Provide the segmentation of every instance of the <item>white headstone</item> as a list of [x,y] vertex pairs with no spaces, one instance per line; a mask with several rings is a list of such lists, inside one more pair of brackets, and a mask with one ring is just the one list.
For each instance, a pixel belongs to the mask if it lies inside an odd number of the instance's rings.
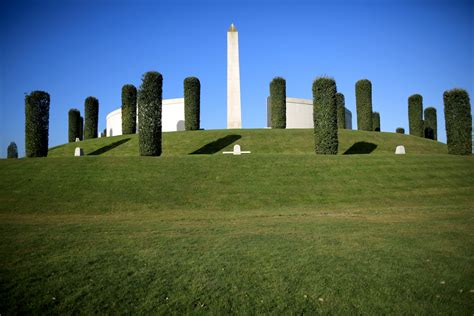
[[236,144],[235,146],[234,144],[233,151],[227,152],[223,152],[223,154],[229,154],[238,155],[245,154],[249,154],[252,152],[248,151],[242,151],[240,145]]
[[396,149],[395,154],[405,154],[405,147],[401,145],[397,146]]
[[236,144],[235,146],[234,144],[233,150],[233,154],[236,155],[241,155],[241,149],[240,145]]
[[79,142],[80,140],[81,139],[77,138],[76,137],[75,142]]
[[84,152],[82,148],[78,147],[76,147],[75,150],[74,156],[78,157],[83,156],[84,156]]

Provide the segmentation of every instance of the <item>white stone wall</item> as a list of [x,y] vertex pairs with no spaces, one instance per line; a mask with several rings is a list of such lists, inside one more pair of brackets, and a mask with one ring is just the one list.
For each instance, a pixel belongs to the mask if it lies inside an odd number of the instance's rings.
[[[313,117],[313,101],[309,99],[292,98],[288,97],[286,99],[286,128],[292,129],[293,128],[314,128]],[[347,129],[352,129],[352,115],[350,111],[346,109],[345,116]],[[268,96],[267,101],[267,127],[271,127],[271,112],[270,99]]]
[[122,117],[121,108],[118,109],[113,111],[109,113],[106,117],[106,137],[122,135]]
[[[178,98],[174,99],[170,99],[162,100],[162,132],[178,131],[182,131],[185,129],[184,122],[185,118],[184,113],[184,98]],[[122,117],[121,108],[120,108],[109,113],[106,118],[106,125],[107,137],[114,136],[122,135]],[[139,129],[138,114],[137,116],[137,132]]]
[[286,127],[291,129],[292,128],[313,128],[313,104],[312,100],[301,99],[297,98],[286,98]]

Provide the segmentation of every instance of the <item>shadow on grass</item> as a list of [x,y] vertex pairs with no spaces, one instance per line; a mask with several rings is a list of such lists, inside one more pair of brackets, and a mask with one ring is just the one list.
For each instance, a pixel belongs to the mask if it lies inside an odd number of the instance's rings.
[[355,143],[348,149],[343,153],[344,155],[359,154],[369,154],[375,150],[377,146],[376,144],[365,142],[358,142],[356,143]]
[[100,155],[117,147],[129,141],[132,138],[126,138],[112,143],[106,146],[100,148],[88,154],[89,155]]
[[191,155],[196,154],[214,154],[220,151],[229,145],[241,138],[241,135],[228,135],[226,136],[218,139],[214,141],[207,144],[193,152],[190,153]]

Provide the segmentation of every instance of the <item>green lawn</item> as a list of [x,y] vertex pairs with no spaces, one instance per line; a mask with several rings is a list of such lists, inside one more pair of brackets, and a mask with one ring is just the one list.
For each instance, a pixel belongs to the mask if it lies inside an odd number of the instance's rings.
[[[228,134],[223,131],[203,132],[165,134],[165,146],[170,153],[162,157],[136,157],[136,138],[95,156],[10,160],[0,160],[0,314],[28,313],[172,314],[200,313],[221,314],[402,314],[442,314],[471,315],[474,310],[474,158],[433,153],[434,148],[444,152],[445,145],[408,136],[380,133],[342,132],[348,149],[350,140],[378,144],[372,155],[319,156],[309,153],[302,141],[309,131],[289,131],[288,140],[295,136],[295,149],[277,137],[286,131],[240,131],[240,145],[256,153],[240,157],[215,155],[187,155]],[[376,143],[376,137],[405,139],[408,155],[399,157],[392,153],[392,145]],[[127,136],[89,141],[89,150],[97,151]],[[50,150],[61,157],[73,144]],[[410,148],[411,142],[422,142],[427,148]],[[210,152],[223,144],[214,144],[203,149]],[[172,137],[182,138],[180,144],[170,142]],[[266,147],[262,139],[280,146]]]
[[[232,150],[233,144],[240,144],[244,150],[250,150],[254,153],[263,154],[279,153],[294,154],[314,154],[314,138],[312,129],[295,129],[283,130],[261,129],[244,129],[240,130],[219,130],[163,133],[163,156],[186,155],[195,153],[208,154],[219,154],[225,150]],[[400,134],[384,132],[380,133],[340,129],[339,134],[339,154],[364,153],[379,154],[394,153],[396,145],[404,145],[408,154],[447,153],[446,144],[418,137]],[[99,139],[86,140],[79,143],[72,143],[56,147],[50,150],[48,157],[72,157],[76,146],[82,147],[87,155],[118,156],[138,156],[138,135],[124,135]]]

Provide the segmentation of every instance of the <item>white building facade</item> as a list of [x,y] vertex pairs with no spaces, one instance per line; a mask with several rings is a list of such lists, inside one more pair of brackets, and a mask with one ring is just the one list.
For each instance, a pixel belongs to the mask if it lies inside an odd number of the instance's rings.
[[[313,115],[313,100],[308,99],[294,98],[286,97],[286,128],[290,129],[295,128],[314,128]],[[352,113],[346,107],[345,112],[345,121],[346,129],[352,129]],[[270,99],[268,96],[267,101],[267,127],[271,127],[271,108]]]
[[[184,98],[177,98],[171,99],[162,100],[162,132],[179,131],[184,131],[185,127],[184,122],[185,122],[184,105]],[[109,113],[106,117],[106,137],[122,135],[122,114],[121,107]],[[139,129],[138,114],[137,115],[137,133]],[[138,112],[138,106],[137,109]]]

